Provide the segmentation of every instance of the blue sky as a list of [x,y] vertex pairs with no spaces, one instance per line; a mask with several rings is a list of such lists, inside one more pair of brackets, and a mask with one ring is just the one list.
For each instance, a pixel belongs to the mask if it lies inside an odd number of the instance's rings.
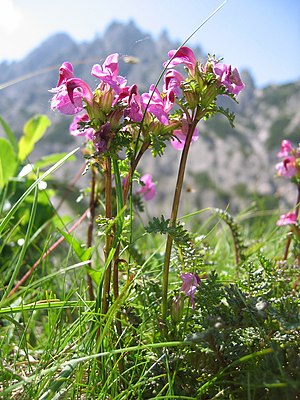
[[[65,31],[78,41],[91,40],[97,34],[101,35],[112,20],[125,21],[134,20],[140,29],[157,37],[164,28],[168,31],[170,38],[184,41],[224,0],[153,0],[149,1],[137,0],[112,0],[111,2],[99,0],[0,0],[0,61],[20,59],[50,35],[59,31]],[[258,86],[274,83],[284,83],[300,78],[300,0],[228,0],[222,9],[209,21],[204,25],[190,41],[189,45],[200,44],[205,52],[209,52],[224,57],[224,61],[240,68],[249,68]]]

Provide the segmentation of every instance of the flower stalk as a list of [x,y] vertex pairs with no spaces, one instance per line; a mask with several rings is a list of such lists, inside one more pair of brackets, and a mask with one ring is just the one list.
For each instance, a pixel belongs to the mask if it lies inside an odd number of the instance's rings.
[[[105,247],[104,251],[105,257],[105,262],[109,264],[106,266],[106,270],[104,274],[103,288],[102,291],[102,313],[106,314],[108,310],[109,297],[110,293],[111,271],[112,267],[110,262],[108,262],[108,258],[111,248],[112,243],[112,239],[111,232],[107,232],[105,238]],[[105,215],[107,220],[112,218],[112,170],[111,159],[108,155],[105,159],[105,168],[104,172],[105,176]]]
[[[87,237],[87,248],[90,248],[92,245],[93,233],[93,229],[95,216],[96,196],[95,197],[96,174],[95,167],[92,167],[91,172],[92,174],[91,181],[90,206],[89,219]],[[89,273],[87,273],[87,284],[89,296],[89,298],[92,302],[95,298],[93,288],[93,284],[92,279]]]
[[[205,109],[202,113],[196,112],[197,118],[196,117],[189,123],[189,127],[181,157],[179,167],[175,189],[172,206],[170,220],[170,226],[174,226],[176,223],[180,201],[184,177],[188,155],[190,146],[194,132],[198,123],[205,114],[206,110]],[[173,241],[172,237],[168,234],[167,238],[165,254],[163,270],[162,281],[162,312],[161,316],[163,322],[165,322],[167,315],[168,285],[171,253]]]
[[[288,257],[290,245],[292,240],[293,232],[293,227],[291,227],[286,244],[285,250],[284,253],[283,261],[286,261]],[[295,218],[297,222],[299,216],[300,202],[300,183],[298,183],[297,187],[298,191],[295,209]],[[298,260],[300,257],[300,253],[298,256]]]

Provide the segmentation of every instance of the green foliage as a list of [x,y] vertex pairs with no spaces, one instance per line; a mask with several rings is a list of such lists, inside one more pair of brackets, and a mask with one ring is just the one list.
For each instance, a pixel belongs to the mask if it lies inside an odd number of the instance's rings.
[[150,222],[149,220],[149,224],[145,229],[147,233],[154,233],[167,234],[169,231],[169,224],[170,220],[169,219],[165,220],[165,218],[162,214],[160,218],[154,217],[153,218]]
[[217,112],[223,115],[227,118],[229,122],[231,127],[234,128],[234,124],[235,114],[232,112],[231,112],[229,108],[224,109],[223,107],[219,106],[217,108]]
[[162,137],[159,135],[154,134],[152,135],[151,136],[152,154],[154,157],[161,156],[162,156],[166,147],[166,138]]
[[8,182],[15,174],[18,165],[18,161],[12,145],[9,141],[3,138],[0,138],[0,188],[4,189],[4,187]]
[[18,150],[18,143],[16,138],[14,134],[10,128],[9,126],[4,119],[0,116],[0,122],[2,126],[7,137],[7,138],[11,144],[14,150],[14,153],[17,154]]
[[39,115],[41,116],[36,116],[32,118],[25,124],[24,129],[24,135],[20,138],[19,145],[19,149],[18,158],[22,161],[31,153],[34,148],[35,143],[41,139],[44,134],[46,130],[50,125],[50,121],[47,116],[43,115]]
[[241,262],[245,261],[246,258],[245,251],[247,247],[245,244],[245,240],[242,234],[240,225],[235,221],[235,220],[227,211],[215,208],[211,210],[216,213],[222,220],[226,222],[230,229],[233,237],[234,245],[236,253],[236,257],[237,262]]

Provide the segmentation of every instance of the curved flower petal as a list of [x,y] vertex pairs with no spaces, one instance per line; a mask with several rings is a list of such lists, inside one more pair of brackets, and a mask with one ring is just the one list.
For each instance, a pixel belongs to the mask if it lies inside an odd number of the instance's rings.
[[101,67],[99,64],[95,64],[92,68],[92,75],[96,77],[102,81],[102,82],[106,83],[114,89],[117,94],[120,92],[120,88],[125,86],[127,81],[124,77],[118,75],[118,60],[119,54],[115,53],[108,56]]
[[171,68],[179,64],[183,64],[187,66],[191,73],[194,73],[197,61],[193,51],[189,48],[185,46],[184,46],[176,50],[169,50],[168,55],[171,60],[164,63],[163,66],[166,67]]
[[159,89],[154,89],[155,87],[154,85],[150,85],[149,93],[145,93],[141,95],[143,106],[146,111],[151,113],[158,118],[158,119],[162,124],[166,125],[170,124],[169,123],[168,115],[165,109],[165,105],[161,96],[158,90]]
[[[74,93],[79,92],[84,100],[91,105],[92,105],[93,101],[93,94],[88,84],[81,79],[77,78],[72,78],[68,80],[67,79],[66,85],[67,91],[71,101],[73,103]],[[76,88],[77,90],[78,91],[74,92]]]
[[59,70],[59,79],[57,85],[57,87],[66,82],[66,80],[74,77],[73,71],[73,67],[71,63],[69,62],[64,62],[61,66]]
[[124,111],[124,115],[125,117],[129,117],[133,122],[141,122],[143,118],[143,113],[140,94],[138,93],[138,89],[136,84],[135,84],[130,87],[126,87],[122,89],[118,99],[127,105]]
[[66,85],[63,84],[57,88],[50,91],[50,92],[55,93],[51,100],[51,110],[57,110],[63,114],[69,115],[73,115],[78,113],[83,109],[82,98],[82,93],[75,91],[73,94],[72,100],[70,99],[69,94],[67,90]]
[[173,69],[167,71],[164,77],[164,82],[163,91],[165,92],[169,92],[167,91],[172,90],[174,92],[176,96],[180,96],[180,85],[182,81],[184,81],[182,74],[177,71]]

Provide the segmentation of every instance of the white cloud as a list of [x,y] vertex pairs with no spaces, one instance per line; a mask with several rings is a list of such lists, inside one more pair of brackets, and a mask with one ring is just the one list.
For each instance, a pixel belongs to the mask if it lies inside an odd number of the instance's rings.
[[12,34],[18,27],[22,19],[22,14],[20,10],[16,7],[12,0],[0,0],[0,33],[3,34]]

